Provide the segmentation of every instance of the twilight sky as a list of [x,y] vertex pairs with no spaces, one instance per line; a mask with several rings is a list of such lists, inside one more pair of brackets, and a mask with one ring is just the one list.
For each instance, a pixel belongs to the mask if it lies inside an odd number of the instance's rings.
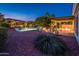
[[29,21],[33,20],[34,21],[37,17],[42,16],[46,13],[44,12],[49,12],[51,14],[55,14],[56,17],[69,16],[73,15],[72,14],[72,5],[74,4],[68,3],[48,3],[50,4],[44,3],[3,3],[5,4],[1,3],[0,4],[0,13],[5,14],[3,15],[7,18],[12,18],[22,20]]

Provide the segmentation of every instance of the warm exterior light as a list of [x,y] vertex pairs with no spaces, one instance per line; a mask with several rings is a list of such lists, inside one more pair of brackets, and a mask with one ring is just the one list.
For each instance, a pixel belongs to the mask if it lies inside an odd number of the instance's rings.
[[46,32],[48,32],[48,29],[44,28],[42,30]]
[[64,30],[71,31],[69,30],[71,29],[67,28]]

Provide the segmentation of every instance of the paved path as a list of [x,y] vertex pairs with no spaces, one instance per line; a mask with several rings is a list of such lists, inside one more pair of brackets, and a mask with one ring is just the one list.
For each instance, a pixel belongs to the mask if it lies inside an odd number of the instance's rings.
[[[41,33],[37,31],[27,32],[17,32],[13,30],[10,30],[8,34],[8,40],[6,45],[7,51],[8,53],[9,51],[9,55],[17,55],[21,56],[19,55],[24,56],[24,55],[27,56],[42,56],[43,54],[41,52],[34,48],[34,46],[33,42],[36,37],[40,34],[41,34]],[[72,54],[70,55],[79,55],[79,49],[74,37],[70,36],[60,36],[58,37],[62,38],[71,49],[72,50]]]

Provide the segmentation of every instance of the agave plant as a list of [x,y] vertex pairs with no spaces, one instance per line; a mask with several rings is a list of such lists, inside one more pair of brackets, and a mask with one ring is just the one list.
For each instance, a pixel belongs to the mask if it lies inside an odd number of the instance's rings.
[[69,49],[63,41],[61,41],[61,39],[56,36],[52,36],[48,35],[49,36],[45,35],[39,35],[36,39],[34,43],[35,44],[35,48],[36,48],[42,52],[43,53],[47,55],[54,55],[55,57],[55,55],[59,56],[60,54],[60,56],[65,55],[65,52],[69,50]]

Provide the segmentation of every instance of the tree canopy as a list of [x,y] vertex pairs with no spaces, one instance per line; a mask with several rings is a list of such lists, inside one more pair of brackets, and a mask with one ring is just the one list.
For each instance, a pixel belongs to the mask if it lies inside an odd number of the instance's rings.
[[47,12],[44,14],[46,15],[36,18],[35,23],[37,26],[47,27],[50,26],[51,21],[48,19],[55,17],[55,15],[52,15]]

